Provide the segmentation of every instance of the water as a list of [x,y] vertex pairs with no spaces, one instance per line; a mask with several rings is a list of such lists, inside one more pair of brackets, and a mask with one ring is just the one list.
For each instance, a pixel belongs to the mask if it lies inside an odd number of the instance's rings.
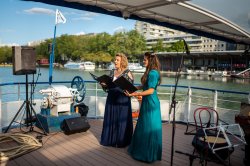
[[[213,89],[228,90],[247,92],[250,92],[250,79],[238,79],[223,77],[218,77],[196,76],[186,76],[182,75],[180,79],[178,85],[183,86],[189,86],[207,88]],[[64,81],[66,80],[70,81],[76,76],[80,76],[85,80],[93,80],[89,73],[89,71],[78,70],[62,69],[56,69],[56,67],[53,71],[53,81]],[[23,75],[13,75],[12,67],[0,67],[0,83],[19,82],[25,82],[25,76]],[[38,82],[41,82],[48,81],[49,69],[47,68],[40,68],[42,69],[37,69],[37,74],[34,75],[34,80],[36,81],[39,72],[40,73],[42,74],[38,77]],[[175,76],[173,75],[169,76],[171,75],[162,74],[162,84],[174,85],[175,83]],[[134,73],[135,83],[140,83],[140,79],[142,75],[141,73]],[[90,71],[96,75],[108,74],[110,72],[108,71]],[[29,81],[33,81],[33,76],[29,74]]]

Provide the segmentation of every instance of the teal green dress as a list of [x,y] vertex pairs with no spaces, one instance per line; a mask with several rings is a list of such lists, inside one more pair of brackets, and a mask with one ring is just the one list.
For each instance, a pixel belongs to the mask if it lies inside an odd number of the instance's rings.
[[162,156],[162,125],[161,121],[160,102],[157,95],[157,87],[160,77],[160,76],[157,70],[151,70],[148,75],[147,80],[142,90],[146,90],[150,88],[154,88],[155,89],[153,94],[147,96],[143,96],[140,112],[134,133],[132,139],[131,143],[128,149],[129,154],[135,159],[146,162],[153,162],[157,160],[161,160]]

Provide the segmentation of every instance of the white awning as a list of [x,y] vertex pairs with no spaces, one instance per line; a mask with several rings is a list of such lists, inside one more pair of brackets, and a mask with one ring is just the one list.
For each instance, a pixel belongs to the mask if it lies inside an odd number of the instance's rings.
[[186,0],[23,0],[26,1],[31,1],[40,2],[48,4],[66,7],[110,15],[121,17],[127,19],[131,19],[138,20],[155,24],[197,35],[224,41],[235,43],[250,44],[250,33],[246,31],[237,25],[222,17],[212,12],[191,3]]

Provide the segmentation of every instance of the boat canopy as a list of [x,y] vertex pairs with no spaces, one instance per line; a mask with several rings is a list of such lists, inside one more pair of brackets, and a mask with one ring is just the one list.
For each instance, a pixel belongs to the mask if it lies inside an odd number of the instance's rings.
[[250,45],[250,33],[245,30],[239,26],[224,18],[215,13],[191,3],[186,0],[23,0],[26,1],[32,1],[44,3],[54,5],[77,9],[82,10],[110,15],[119,17],[123,17],[125,19],[132,19],[167,27],[173,29],[197,35],[224,41],[232,43],[245,44]]

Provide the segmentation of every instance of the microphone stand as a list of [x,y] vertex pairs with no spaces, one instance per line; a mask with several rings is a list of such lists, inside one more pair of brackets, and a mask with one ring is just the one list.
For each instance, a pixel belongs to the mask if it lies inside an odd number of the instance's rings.
[[[180,77],[180,73],[183,66],[183,55],[182,53],[180,65],[176,73],[175,78],[175,83],[174,90],[173,94],[170,108],[169,113],[170,115],[173,108],[173,112],[172,129],[172,135],[171,152],[171,166],[173,165],[174,148],[174,144],[175,130],[176,126],[175,125],[175,121],[176,105],[177,104],[176,97],[176,93],[178,82]],[[184,44],[186,53],[188,56],[190,53],[190,52],[188,48],[188,46],[185,40],[183,39]],[[178,55],[178,50],[177,53]]]

